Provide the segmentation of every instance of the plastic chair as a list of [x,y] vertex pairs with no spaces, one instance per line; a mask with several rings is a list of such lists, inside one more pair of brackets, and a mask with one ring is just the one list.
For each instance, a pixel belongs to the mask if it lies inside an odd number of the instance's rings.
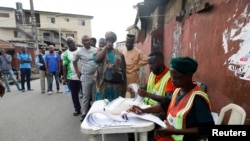
[[232,103],[231,103],[227,105],[222,108],[219,114],[218,120],[217,120],[216,124],[218,125],[222,124],[223,121],[226,113],[229,113],[231,110],[231,114],[229,115],[229,119],[227,124],[230,125],[243,125],[245,122],[246,115],[246,111],[240,106],[236,104]]

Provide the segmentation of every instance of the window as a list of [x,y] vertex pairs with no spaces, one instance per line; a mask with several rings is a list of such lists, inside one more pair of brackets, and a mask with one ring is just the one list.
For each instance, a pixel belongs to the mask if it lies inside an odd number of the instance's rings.
[[69,18],[65,18],[65,21],[68,22],[70,21]]
[[83,26],[85,25],[85,20],[78,20],[78,25]]
[[69,37],[70,36],[74,38],[74,34],[66,34],[66,37]]
[[53,23],[54,25],[55,21],[55,18],[53,17],[47,17],[47,22],[49,23]]
[[10,17],[8,13],[0,13],[0,17],[10,18],[8,17]]
[[22,33],[18,31],[14,31],[14,37],[17,38],[22,38]]
[[45,41],[50,41],[51,37],[50,39],[50,33],[43,33],[44,42]]

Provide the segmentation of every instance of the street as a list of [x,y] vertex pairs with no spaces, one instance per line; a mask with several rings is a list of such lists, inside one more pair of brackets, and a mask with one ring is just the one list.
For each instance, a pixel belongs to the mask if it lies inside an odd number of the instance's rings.
[[[15,84],[10,86],[12,92],[6,92],[4,96],[0,100],[0,141],[88,141],[87,135],[81,134],[79,116],[74,117],[72,113],[74,112],[71,96],[67,96],[63,93],[60,94],[54,93],[51,95],[46,94],[41,94],[40,87],[40,83],[39,79],[31,80],[31,87],[35,91],[28,91],[24,92],[17,91]],[[53,85],[55,92],[55,81]],[[63,92],[63,85],[61,85],[61,89]]]

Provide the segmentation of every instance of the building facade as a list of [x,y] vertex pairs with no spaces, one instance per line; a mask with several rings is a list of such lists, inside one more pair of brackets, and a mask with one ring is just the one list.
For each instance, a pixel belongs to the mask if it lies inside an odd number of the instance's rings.
[[75,38],[77,44],[81,44],[81,38],[83,34],[87,34],[91,36],[92,35],[91,26],[91,21],[94,16],[72,14],[66,13],[60,13],[41,11],[34,11],[35,21],[31,13],[33,11],[29,10],[22,9],[22,3],[17,3],[16,9],[12,8],[4,7],[0,7],[0,39],[8,41],[14,43],[18,42],[22,42],[27,43],[27,46],[32,46],[34,42],[38,41],[37,42],[39,46],[46,44],[48,45],[53,44],[59,49],[63,46],[65,46],[67,36],[71,36]]

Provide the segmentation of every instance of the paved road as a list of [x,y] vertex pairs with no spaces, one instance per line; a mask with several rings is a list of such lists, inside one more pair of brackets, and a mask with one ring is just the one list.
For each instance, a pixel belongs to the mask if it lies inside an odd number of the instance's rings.
[[[81,134],[79,116],[75,118],[72,114],[74,110],[71,98],[71,96],[67,96],[63,94],[57,94],[49,95],[40,93],[40,87],[39,80],[32,80],[31,86],[35,91],[29,91],[24,93],[17,91],[15,86],[11,84],[11,92],[5,94],[0,100],[0,141],[87,141],[87,135]],[[63,90],[63,87],[60,88]]]

